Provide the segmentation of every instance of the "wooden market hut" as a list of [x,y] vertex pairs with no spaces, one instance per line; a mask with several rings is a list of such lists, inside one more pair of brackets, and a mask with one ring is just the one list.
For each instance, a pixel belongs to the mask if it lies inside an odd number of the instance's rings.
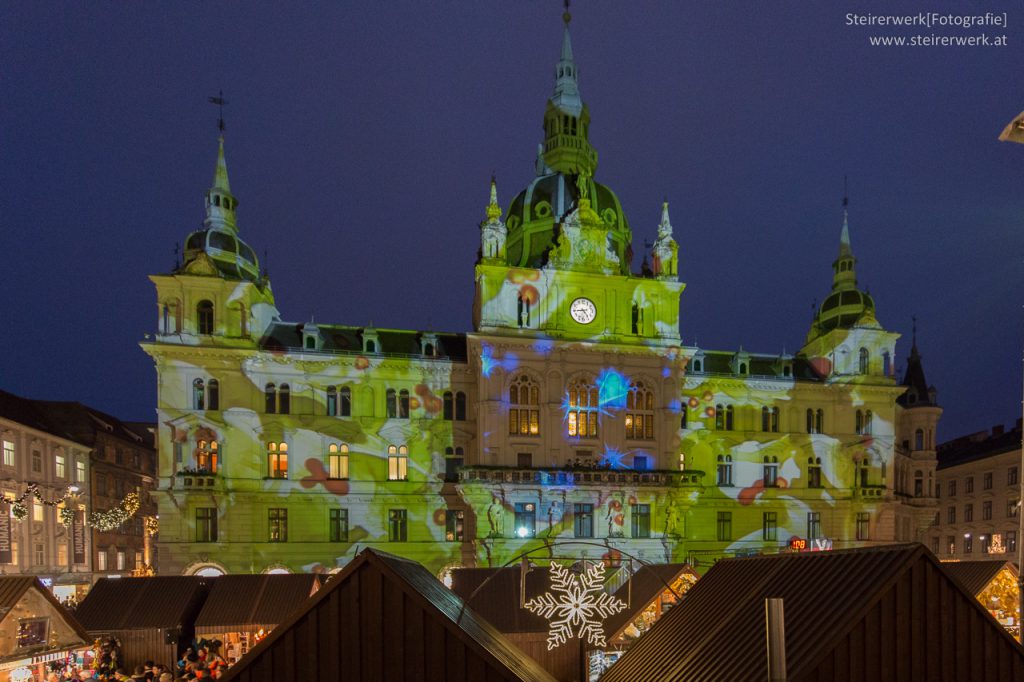
[[95,638],[116,637],[121,643],[121,659],[125,668],[130,669],[148,660],[172,666],[186,647],[191,644],[194,634],[193,624],[207,594],[209,582],[215,579],[196,576],[158,576],[141,578],[103,578],[94,585],[76,611],[76,616],[89,635]]
[[603,682],[712,679],[763,680],[768,676],[766,649],[766,598],[783,598],[785,654],[788,682],[829,680],[876,682],[880,680],[996,681],[1024,679],[1024,656],[1017,644],[922,544],[905,544],[851,550],[788,554],[720,560],[698,581],[679,605],[668,612],[601,678]]
[[209,593],[195,621],[195,639],[215,639],[222,642],[220,653],[230,663],[234,663],[262,638],[295,611],[303,606],[306,600],[320,588],[320,577],[314,574],[239,574],[219,576],[210,580]]
[[51,592],[35,576],[0,576],[0,682],[7,682],[14,670],[29,671],[38,679],[44,679],[47,664],[56,660],[64,660],[71,654],[89,649],[93,641],[74,617],[59,603]]
[[989,561],[964,561],[942,562],[942,567],[970,593],[974,595],[980,604],[987,610],[1014,636],[1018,633],[1019,604],[1020,594],[1017,568],[1012,562],[1001,560]]
[[226,673],[222,682],[249,682],[277,680],[314,680],[325,682],[384,680],[391,681],[416,680],[426,682],[555,681],[536,662],[519,650],[418,563],[367,548],[308,600],[303,608],[281,624]]

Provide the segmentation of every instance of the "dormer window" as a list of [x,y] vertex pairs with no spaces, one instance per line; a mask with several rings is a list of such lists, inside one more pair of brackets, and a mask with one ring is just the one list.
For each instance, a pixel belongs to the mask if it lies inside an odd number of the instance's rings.
[[438,345],[436,335],[432,334],[425,334],[420,337],[421,350],[421,354],[426,357],[436,357]]
[[371,329],[368,329],[363,331],[363,351],[367,353],[378,353],[380,348],[377,332]]

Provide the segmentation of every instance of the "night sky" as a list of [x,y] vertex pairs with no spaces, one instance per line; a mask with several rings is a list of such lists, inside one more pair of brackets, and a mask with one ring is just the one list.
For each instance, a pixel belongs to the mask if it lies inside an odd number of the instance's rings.
[[[560,2],[404,2],[382,3],[6,3],[0,11],[0,323],[3,329],[0,388],[31,397],[81,401],[129,420],[154,420],[156,371],[137,343],[158,323],[155,291],[147,275],[171,270],[175,244],[200,225],[216,157],[216,108],[206,100],[223,88],[227,101],[226,151],[241,235],[267,262],[278,306],[285,320],[469,332],[475,258],[492,170],[503,206],[530,180],[562,31]],[[918,345],[942,407],[941,440],[1017,419],[1021,405],[1021,275],[1024,246],[1024,146],[997,142],[999,131],[1024,108],[1021,74],[1024,14],[1019,2],[907,2],[901,11],[1009,12],[1009,28],[862,28],[845,26],[846,12],[894,12],[895,2],[582,2],[573,4],[572,41],[600,162],[595,178],[618,192],[634,233],[634,269],[639,269],[644,240],[653,240],[663,197],[669,199],[681,261],[683,338],[704,348],[776,353],[800,348],[812,318],[812,304],[828,295],[841,226],[843,175],[849,175],[850,227],[860,283],[875,297],[879,322],[903,335],[896,351],[901,372],[910,349],[911,316],[918,317]],[[868,35],[975,35],[1008,35],[1009,47],[871,47]]]

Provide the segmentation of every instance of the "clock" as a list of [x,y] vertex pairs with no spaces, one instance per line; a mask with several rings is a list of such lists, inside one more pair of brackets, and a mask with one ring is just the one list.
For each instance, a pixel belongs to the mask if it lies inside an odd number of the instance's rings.
[[570,305],[570,315],[575,322],[586,325],[590,323],[596,318],[596,306],[592,301],[584,297],[574,299]]

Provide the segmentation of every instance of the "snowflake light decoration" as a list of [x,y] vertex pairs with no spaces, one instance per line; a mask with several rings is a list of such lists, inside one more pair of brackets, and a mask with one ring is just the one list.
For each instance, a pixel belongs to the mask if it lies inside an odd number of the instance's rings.
[[603,563],[597,563],[578,575],[556,562],[551,562],[550,569],[551,590],[526,602],[525,608],[549,621],[550,625],[547,647],[550,651],[573,637],[585,638],[595,647],[604,647],[606,643],[603,627],[603,619],[627,608],[627,604],[621,600],[604,592],[603,587],[605,569]]

